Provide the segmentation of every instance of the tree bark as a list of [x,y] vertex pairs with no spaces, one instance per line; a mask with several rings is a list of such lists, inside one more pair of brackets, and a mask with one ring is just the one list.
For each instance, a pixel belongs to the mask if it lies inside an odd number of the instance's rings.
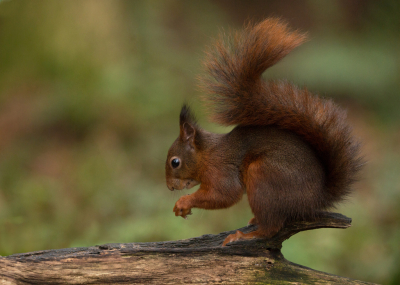
[[[7,257],[0,257],[0,284],[164,284],[181,284],[185,283],[208,284],[328,284],[336,283],[341,284],[372,284],[317,271],[293,263],[285,259],[281,253],[282,242],[298,232],[308,230],[320,228],[348,228],[351,224],[351,219],[339,214],[323,212],[317,220],[303,221],[289,224],[270,240],[257,239],[234,242],[225,247],[221,246],[226,236],[234,232],[226,232],[215,235],[204,235],[200,237],[177,241],[120,244],[118,243],[89,247],[49,250],[11,255]],[[255,230],[257,226],[248,226],[239,230],[249,232]]]

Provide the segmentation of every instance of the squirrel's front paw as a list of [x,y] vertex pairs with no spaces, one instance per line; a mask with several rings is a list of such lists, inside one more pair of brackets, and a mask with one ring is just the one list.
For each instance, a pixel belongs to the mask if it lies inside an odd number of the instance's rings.
[[176,202],[176,203],[173,209],[173,212],[175,212],[175,216],[181,216],[186,219],[187,219],[187,215],[191,215],[192,214],[191,211],[192,206],[191,205],[189,195],[187,195],[182,197]]

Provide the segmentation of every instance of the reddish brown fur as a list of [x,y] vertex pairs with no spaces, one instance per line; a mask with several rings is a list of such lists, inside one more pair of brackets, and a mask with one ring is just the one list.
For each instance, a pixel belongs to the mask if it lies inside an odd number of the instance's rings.
[[[253,27],[249,25],[242,33],[236,34],[229,46],[221,39],[209,54],[205,64],[209,77],[201,80],[208,94],[205,98],[210,108],[214,110],[213,120],[224,125],[236,125],[235,129],[223,136],[206,132],[199,127],[187,106],[182,107],[180,122],[180,135],[169,150],[166,166],[167,185],[171,189],[182,189],[184,185],[192,186],[197,183],[201,183],[199,191],[179,199],[174,208],[175,215],[185,217],[193,207],[212,209],[226,208],[239,201],[245,191],[259,227],[257,231],[250,235],[237,234],[230,237],[229,241],[257,236],[272,237],[288,219],[300,219],[306,216],[314,216],[318,211],[331,207],[349,193],[349,187],[361,165],[358,153],[358,144],[351,136],[349,127],[345,121],[346,113],[332,102],[313,95],[305,89],[300,89],[286,82],[267,82],[262,80],[261,76],[264,70],[277,62],[305,40],[306,36],[297,32],[290,32],[286,25],[277,19],[268,19]],[[179,169],[173,169],[170,162],[172,157],[178,157],[182,163]]]

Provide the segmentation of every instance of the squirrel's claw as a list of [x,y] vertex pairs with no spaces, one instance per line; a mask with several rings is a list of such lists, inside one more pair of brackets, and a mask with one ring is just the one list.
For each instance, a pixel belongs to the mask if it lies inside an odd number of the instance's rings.
[[187,220],[189,215],[192,215],[191,208],[189,211],[189,213],[188,213],[184,216],[182,216],[183,218]]

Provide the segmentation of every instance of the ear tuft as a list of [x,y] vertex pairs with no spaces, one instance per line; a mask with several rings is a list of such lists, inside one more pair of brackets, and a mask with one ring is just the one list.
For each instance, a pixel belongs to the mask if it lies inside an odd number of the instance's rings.
[[185,122],[188,123],[193,126],[193,127],[197,125],[197,123],[195,117],[192,112],[189,106],[185,103],[182,107],[180,114],[180,126],[182,127]]

